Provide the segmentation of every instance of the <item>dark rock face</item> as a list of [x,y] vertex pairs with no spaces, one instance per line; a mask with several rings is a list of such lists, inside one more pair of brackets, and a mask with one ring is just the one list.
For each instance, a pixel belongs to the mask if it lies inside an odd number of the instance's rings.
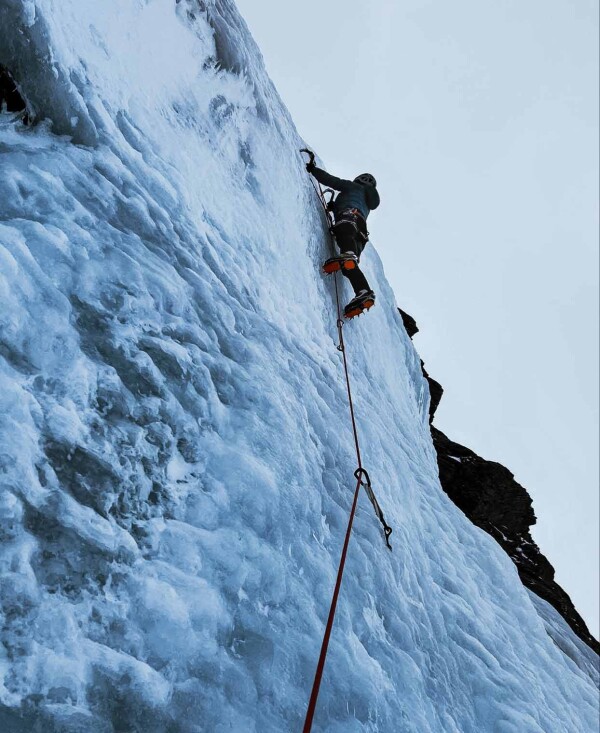
[[[435,412],[441,400],[444,391],[442,385],[431,377],[425,368],[423,360],[421,360],[421,367],[424,375],[428,382],[430,390],[430,400],[429,413],[430,423],[432,423]],[[404,326],[411,340],[415,334],[419,332],[418,327],[414,318],[399,308],[400,313],[403,321]]]
[[585,623],[576,610],[569,596],[554,580],[554,569],[531,537],[530,528],[536,521],[531,499],[526,490],[516,482],[512,473],[502,465],[482,458],[467,448],[452,441],[432,425],[432,435],[437,454],[441,485],[447,494],[475,525],[488,532],[504,549],[516,565],[523,584],[556,608],[579,637],[600,654],[600,645],[590,634]]
[[[525,488],[516,482],[512,473],[502,465],[482,458],[469,449],[452,441],[431,424],[432,438],[437,454],[441,486],[446,493],[474,524],[489,533],[503,548],[515,564],[522,582],[526,587],[551,604],[563,617],[576,634],[595,651],[600,654],[600,644],[593,637],[567,594],[554,580],[555,571],[531,537],[530,528],[536,521],[531,499]],[[443,390],[440,384],[431,378],[423,367],[423,373],[429,383],[431,394],[430,417],[431,422],[441,398]],[[407,332],[411,338],[418,330],[414,319],[400,310]]]
[[13,112],[25,111],[26,105],[20,94],[12,77],[6,69],[0,65],[0,112],[6,105],[6,111]]
[[431,377],[425,368],[422,359],[421,361],[421,365],[424,377],[425,377],[429,385],[430,393],[429,421],[432,425],[434,416],[443,395],[443,388],[441,384]]
[[401,309],[399,307],[398,310],[402,318],[403,324],[411,340],[419,331],[416,321],[413,317]]

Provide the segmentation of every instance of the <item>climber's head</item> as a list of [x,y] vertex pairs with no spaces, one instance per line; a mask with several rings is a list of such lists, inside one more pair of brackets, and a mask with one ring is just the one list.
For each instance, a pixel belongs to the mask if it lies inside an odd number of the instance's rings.
[[375,177],[371,174],[367,173],[363,173],[355,178],[354,182],[364,185],[369,186],[376,187],[377,183]]

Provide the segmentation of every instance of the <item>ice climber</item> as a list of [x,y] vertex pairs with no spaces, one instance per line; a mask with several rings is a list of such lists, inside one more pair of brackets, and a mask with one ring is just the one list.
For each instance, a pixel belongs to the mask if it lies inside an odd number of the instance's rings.
[[305,167],[320,183],[339,192],[332,204],[335,223],[331,229],[341,254],[326,261],[323,267],[324,271],[328,273],[340,270],[352,285],[355,296],[344,309],[345,318],[351,318],[374,306],[375,296],[359,266],[360,256],[368,240],[366,220],[371,210],[375,209],[379,206],[380,200],[374,176],[368,173],[361,174],[352,181],[338,178],[317,167],[312,159]]

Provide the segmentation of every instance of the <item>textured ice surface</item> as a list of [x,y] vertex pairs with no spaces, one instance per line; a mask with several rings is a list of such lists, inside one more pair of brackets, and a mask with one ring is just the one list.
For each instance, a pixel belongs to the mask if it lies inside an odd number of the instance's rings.
[[[151,0],[3,0],[0,10],[0,62],[10,67],[36,115],[53,121],[28,129],[8,114],[0,115],[0,706],[0,729],[11,731],[271,733],[301,729],[351,499],[355,461],[336,335],[333,284],[319,275],[319,263],[330,253],[322,216],[296,150],[303,144],[265,73],[259,52],[231,1]],[[493,540],[470,524],[440,490],[427,419],[428,390],[372,245],[364,254],[365,271],[378,292],[378,306],[345,330],[365,465],[394,534],[390,554],[365,495],[361,499],[315,724],[321,732],[590,733],[598,723],[596,664],[559,617],[523,590],[512,563]]]

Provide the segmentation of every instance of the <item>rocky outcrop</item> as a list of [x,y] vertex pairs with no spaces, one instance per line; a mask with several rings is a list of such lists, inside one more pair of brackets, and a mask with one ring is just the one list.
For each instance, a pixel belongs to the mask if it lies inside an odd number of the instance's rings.
[[[560,613],[577,635],[595,651],[600,654],[600,644],[590,633],[584,621],[575,608],[569,596],[554,580],[555,571],[532,538],[529,530],[536,522],[531,498],[524,487],[515,481],[513,474],[501,464],[482,458],[466,447],[454,442],[432,424],[431,431],[437,455],[441,486],[446,493],[474,524],[489,533],[503,548],[515,564],[522,582],[529,589],[548,602]],[[431,393],[430,422],[432,422],[443,392],[441,385],[429,376],[422,362],[423,373],[429,384]],[[418,331],[415,320],[399,308],[408,335],[412,338]]]
[[5,68],[0,65],[0,112],[4,109],[9,112],[20,112],[25,110],[26,105],[19,91],[15,82],[10,74]]
[[[431,377],[425,368],[423,360],[421,358],[421,367],[424,375],[428,382],[430,391],[430,395],[429,418],[431,423],[441,400],[444,391],[442,385]],[[400,313],[403,321],[404,326],[411,340],[415,334],[419,332],[418,327],[414,318],[399,308]]]

